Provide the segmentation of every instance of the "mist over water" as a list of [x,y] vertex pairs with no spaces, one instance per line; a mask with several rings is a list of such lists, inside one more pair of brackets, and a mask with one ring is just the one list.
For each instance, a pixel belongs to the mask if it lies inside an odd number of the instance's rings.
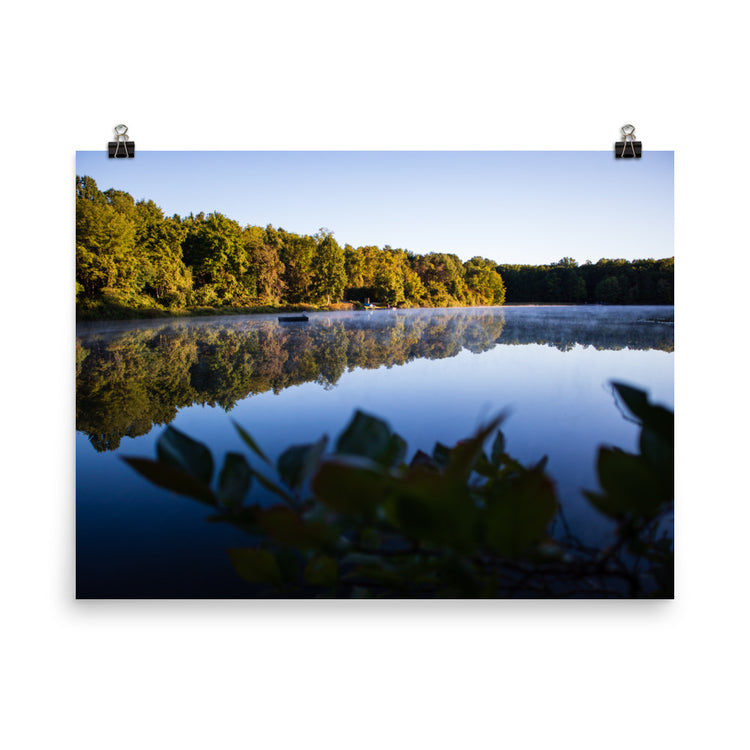
[[[225,549],[248,544],[238,531],[205,522],[206,510],[196,503],[153,487],[125,465],[120,456],[153,456],[157,436],[168,423],[210,446],[216,457],[228,450],[245,452],[230,419],[245,427],[273,459],[291,444],[314,441],[325,433],[335,439],[357,407],[386,419],[409,443],[409,458],[418,448],[429,452],[436,441],[450,445],[472,433],[479,424],[505,409],[510,413],[503,426],[510,454],[529,464],[546,455],[569,521],[581,538],[595,541],[608,533],[608,526],[588,510],[579,490],[596,487],[594,460],[600,443],[634,451],[638,428],[620,414],[608,383],[618,379],[647,390],[654,401],[673,407],[673,307],[522,307],[401,310],[310,314],[310,323],[281,324],[275,315],[83,324],[77,330],[77,536],[78,596],[243,596],[243,587],[234,574]],[[269,502],[255,487],[249,498]]]

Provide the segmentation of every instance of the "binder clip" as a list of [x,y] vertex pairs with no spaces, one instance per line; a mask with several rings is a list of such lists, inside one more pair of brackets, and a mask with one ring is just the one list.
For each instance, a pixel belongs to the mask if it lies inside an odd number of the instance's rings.
[[115,141],[108,142],[108,154],[109,158],[134,158],[135,146],[134,142],[130,141],[127,135],[127,126],[120,124],[115,126],[114,130],[115,136]]
[[639,141],[635,141],[635,126],[628,124],[621,127],[622,141],[615,143],[615,158],[641,158],[642,150],[642,143]]

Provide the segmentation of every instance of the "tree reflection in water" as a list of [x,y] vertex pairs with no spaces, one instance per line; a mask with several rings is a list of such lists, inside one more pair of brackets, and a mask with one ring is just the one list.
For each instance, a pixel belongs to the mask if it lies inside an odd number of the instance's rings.
[[312,317],[309,324],[284,326],[274,319],[238,319],[215,321],[160,322],[152,327],[138,325],[110,334],[98,326],[81,327],[76,344],[77,407],[76,429],[86,434],[97,451],[116,450],[123,436],[134,437],[148,433],[154,425],[170,424],[181,407],[197,404],[221,407],[228,411],[243,398],[270,391],[277,393],[293,385],[315,382],[328,389],[334,387],[347,370],[400,366],[417,359],[439,359],[456,356],[464,349],[478,354],[500,345],[547,344],[566,352],[577,344],[602,349],[649,349],[674,350],[671,324],[647,319],[632,319],[625,324],[612,316],[595,320],[578,316],[542,316],[535,322],[533,309],[522,320],[499,309],[461,310],[360,313]]

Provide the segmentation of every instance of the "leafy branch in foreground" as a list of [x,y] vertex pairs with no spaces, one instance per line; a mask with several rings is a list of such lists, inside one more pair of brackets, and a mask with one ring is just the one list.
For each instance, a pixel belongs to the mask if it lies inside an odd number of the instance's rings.
[[[240,425],[234,425],[259,464],[257,468],[239,453],[227,453],[215,478],[213,457],[207,447],[169,426],[157,443],[157,460],[130,458],[124,459],[150,482],[213,507],[209,521],[230,523],[248,533],[252,546],[229,551],[236,572],[250,584],[248,595],[294,597],[673,597],[673,543],[664,526],[673,506],[673,412],[650,403],[643,391],[615,382],[613,391],[641,426],[639,454],[608,447],[600,448],[597,465],[601,491],[584,493],[592,507],[615,522],[614,543],[602,549],[587,547],[570,534],[552,480],[545,470],[546,458],[527,468],[507,454],[500,416],[451,448],[436,443],[431,455],[418,451],[406,465],[407,444],[383,421],[358,410],[329,453],[326,436],[315,443],[291,446],[281,454],[274,467],[255,440]],[[269,507],[245,502],[255,481],[280,501]],[[556,519],[565,532],[554,537],[549,533]]]

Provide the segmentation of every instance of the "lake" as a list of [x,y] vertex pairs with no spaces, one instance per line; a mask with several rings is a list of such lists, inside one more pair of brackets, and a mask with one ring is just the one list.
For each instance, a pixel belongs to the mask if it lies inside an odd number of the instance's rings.
[[[77,328],[76,500],[77,592],[78,598],[204,598],[249,596],[247,587],[234,572],[226,549],[247,545],[247,538],[234,528],[206,522],[206,507],[152,486],[122,461],[123,456],[155,457],[155,441],[168,423],[208,445],[216,458],[227,451],[247,452],[231,421],[240,423],[273,459],[291,444],[316,441],[324,433],[335,439],[357,408],[384,418],[408,442],[407,462],[418,448],[429,452],[436,441],[452,445],[502,410],[509,414],[503,425],[509,453],[524,463],[533,464],[546,454],[570,528],[582,541],[598,545],[610,535],[610,525],[588,507],[580,490],[596,489],[595,458],[601,443],[637,451],[638,427],[620,413],[609,383],[617,379],[646,390],[653,401],[673,408],[674,354],[674,311],[672,307],[527,306],[515,307],[311,313],[309,323],[280,323],[276,315],[79,324]],[[250,497],[261,503],[273,502],[254,486]]]

